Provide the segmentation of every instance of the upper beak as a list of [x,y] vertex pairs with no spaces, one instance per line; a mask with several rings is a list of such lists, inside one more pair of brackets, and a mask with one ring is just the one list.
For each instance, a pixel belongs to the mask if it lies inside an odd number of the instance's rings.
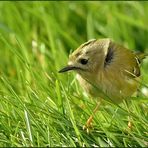
[[68,65],[66,66],[59,71],[59,73],[61,73],[66,72],[71,70],[78,69],[78,68],[71,65]]

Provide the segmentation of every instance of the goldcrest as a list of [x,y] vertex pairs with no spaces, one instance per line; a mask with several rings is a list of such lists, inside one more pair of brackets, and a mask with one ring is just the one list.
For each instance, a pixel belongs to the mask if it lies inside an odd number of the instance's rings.
[[80,84],[89,95],[96,98],[104,98],[102,99],[108,98],[112,101],[116,103],[120,103],[123,99],[127,99],[133,95],[137,90],[139,86],[140,76],[140,64],[147,54],[143,54],[135,53],[134,52],[114,42],[108,38],[104,38],[106,39],[96,39],[90,40],[87,42],[81,45],[72,53],[69,57],[68,65],[59,71],[61,73],[69,71],[74,71],[77,73]]

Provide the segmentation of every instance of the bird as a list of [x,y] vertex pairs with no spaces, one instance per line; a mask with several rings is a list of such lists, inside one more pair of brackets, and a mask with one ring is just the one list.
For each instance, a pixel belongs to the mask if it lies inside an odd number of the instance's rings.
[[[148,54],[144,53],[135,52],[113,41],[109,38],[105,38],[101,39],[92,39],[82,44],[75,50],[69,56],[68,64],[58,72],[62,73],[70,71],[75,71],[77,74],[77,78],[81,86],[88,95],[99,100],[96,107],[93,112],[96,113],[101,103],[101,99],[107,99],[112,102],[118,104],[124,101],[122,100],[127,100],[136,93],[140,85],[141,76],[140,69],[140,65],[142,61]],[[84,129],[89,127],[92,121],[93,115],[91,115],[87,121]]]

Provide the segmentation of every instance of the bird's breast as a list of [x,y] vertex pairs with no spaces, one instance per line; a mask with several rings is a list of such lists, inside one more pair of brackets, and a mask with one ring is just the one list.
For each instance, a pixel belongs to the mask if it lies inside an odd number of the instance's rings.
[[78,80],[83,89],[85,90],[87,94],[95,98],[99,98],[100,97],[104,99],[109,99],[116,103],[118,103],[122,102],[122,100],[127,98],[131,96],[137,91],[139,84],[136,79],[130,79],[123,77],[122,78],[120,73],[107,74],[109,73],[103,73],[99,75],[96,80],[92,81],[91,80],[87,80],[82,77],[78,74],[77,77]]

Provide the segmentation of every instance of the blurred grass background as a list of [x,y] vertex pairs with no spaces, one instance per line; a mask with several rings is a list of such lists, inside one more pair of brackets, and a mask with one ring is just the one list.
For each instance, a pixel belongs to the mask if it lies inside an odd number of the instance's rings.
[[100,110],[96,115],[93,122],[94,130],[88,135],[82,128],[95,106],[95,102],[83,94],[83,92],[75,78],[75,74],[71,73],[62,75],[58,74],[58,70],[64,66],[68,59],[68,55],[81,44],[92,38],[111,38],[115,41],[122,44],[126,47],[133,50],[138,50],[144,52],[148,52],[148,2],[106,2],[108,1],[101,2],[91,1],[83,2],[41,2],[33,1],[31,2],[0,2],[0,122],[0,147],[19,146],[101,146],[105,147],[110,146],[116,146],[120,147],[127,146],[148,146],[148,98],[146,94],[148,90],[143,86],[148,84],[148,61],[146,58],[142,65],[142,75],[143,79],[141,88],[145,94],[145,97],[141,92],[138,97],[130,102],[131,113],[134,126],[130,132],[127,128],[128,114],[125,104],[122,104],[118,107],[112,104],[105,106],[101,106]]

